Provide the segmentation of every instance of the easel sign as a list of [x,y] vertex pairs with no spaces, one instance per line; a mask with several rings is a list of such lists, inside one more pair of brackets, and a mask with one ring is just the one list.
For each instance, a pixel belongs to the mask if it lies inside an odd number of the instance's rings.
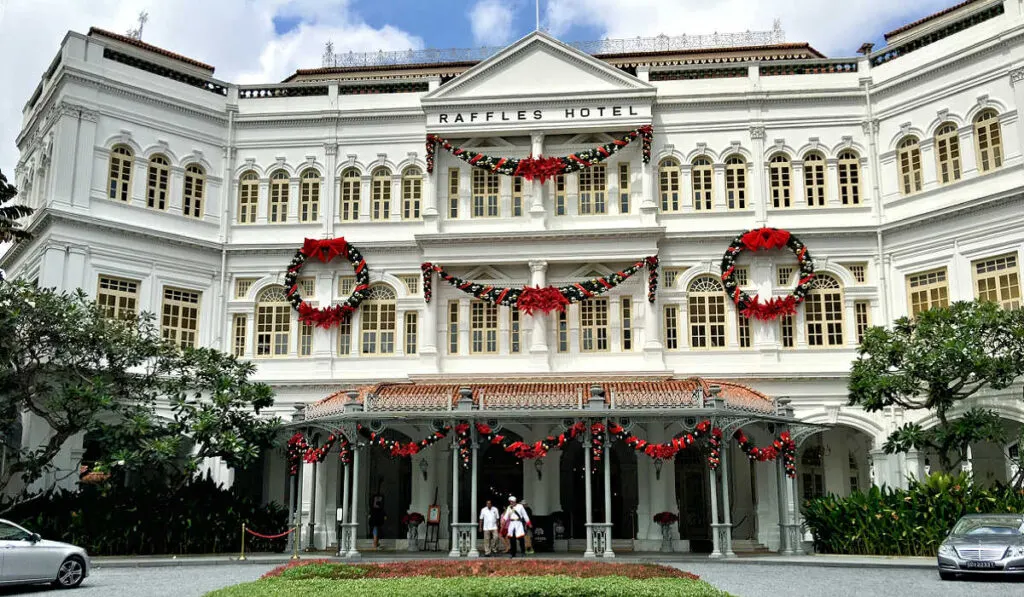
[[433,504],[428,507],[427,517],[427,521],[426,521],[428,525],[440,525],[441,521],[441,510],[440,506],[436,504]]

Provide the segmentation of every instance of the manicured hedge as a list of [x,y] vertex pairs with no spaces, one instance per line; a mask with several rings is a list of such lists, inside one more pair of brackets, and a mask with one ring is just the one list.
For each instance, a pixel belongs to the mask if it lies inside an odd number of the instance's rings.
[[428,595],[459,597],[578,597],[582,595],[602,597],[727,597],[729,595],[700,580],[669,578],[654,578],[639,580],[618,576],[587,578],[574,578],[563,576],[540,576],[514,577],[459,577],[443,578],[417,577],[382,579],[333,580],[329,579],[290,580],[283,578],[271,578],[207,593],[207,597],[421,597]]
[[965,475],[952,476],[936,472],[923,481],[911,481],[907,490],[873,487],[868,492],[856,492],[845,498],[833,495],[806,501],[803,509],[806,522],[814,537],[815,550],[822,553],[912,556],[934,556],[940,544],[959,518],[966,514],[1024,512],[1024,491],[1005,486],[986,488],[971,484]]
[[578,578],[617,576],[634,579],[671,578],[698,580],[696,575],[672,567],[655,564],[635,564],[592,562],[569,562],[560,560],[526,559],[513,560],[509,559],[478,559],[454,563],[450,560],[419,560],[379,563],[346,564],[328,560],[298,561],[281,566],[265,574],[263,579],[279,577],[290,580],[301,580],[317,578],[332,579],[424,577],[441,578],[464,577],[547,576],[562,576]]

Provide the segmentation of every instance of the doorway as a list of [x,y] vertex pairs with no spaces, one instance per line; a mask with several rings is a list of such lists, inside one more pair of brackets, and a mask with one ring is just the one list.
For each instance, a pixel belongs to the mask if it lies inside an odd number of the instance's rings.
[[675,457],[676,502],[680,514],[678,526],[680,538],[690,542],[690,551],[697,553],[711,553],[712,547],[710,521],[710,498],[708,488],[708,470],[705,459],[700,450],[681,450]]

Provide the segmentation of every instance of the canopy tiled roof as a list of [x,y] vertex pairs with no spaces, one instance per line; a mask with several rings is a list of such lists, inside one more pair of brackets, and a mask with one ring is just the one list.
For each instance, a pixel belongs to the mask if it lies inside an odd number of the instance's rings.
[[165,57],[207,70],[212,74],[216,68],[212,66],[204,63],[144,42],[138,39],[119,34],[95,27],[91,27],[89,31],[89,36],[101,36],[151,52],[161,55]]
[[884,38],[887,40],[892,37],[921,25],[932,20],[955,11],[978,1],[979,0],[966,0],[962,2],[939,11],[913,22],[907,24],[884,34]]
[[[415,383],[384,383],[356,388],[358,401],[366,411],[388,412],[445,411],[455,409],[462,387],[470,387],[474,404],[481,410],[513,410],[575,409],[584,407],[590,398],[592,386],[597,385],[604,389],[604,401],[615,408],[641,409],[650,408],[701,408],[705,397],[711,396],[713,386],[717,386],[728,408],[770,414],[775,412],[775,400],[761,393],[738,383],[698,378],[648,381],[557,381],[525,380],[521,382]],[[306,415],[310,420],[342,413],[349,390],[343,390],[307,407]]]

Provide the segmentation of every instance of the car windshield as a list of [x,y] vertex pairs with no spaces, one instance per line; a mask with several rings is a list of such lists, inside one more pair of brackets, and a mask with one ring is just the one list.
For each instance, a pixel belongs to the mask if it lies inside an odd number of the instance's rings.
[[981,535],[1024,535],[1024,518],[1018,517],[977,517],[961,519],[954,528],[952,534],[976,536]]

